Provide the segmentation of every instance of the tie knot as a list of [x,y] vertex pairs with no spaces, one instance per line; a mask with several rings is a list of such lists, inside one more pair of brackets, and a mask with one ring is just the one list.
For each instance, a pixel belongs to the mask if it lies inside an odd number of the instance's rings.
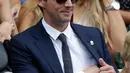
[[59,38],[59,39],[62,43],[66,43],[66,37],[63,33],[61,34],[60,34],[58,38]]

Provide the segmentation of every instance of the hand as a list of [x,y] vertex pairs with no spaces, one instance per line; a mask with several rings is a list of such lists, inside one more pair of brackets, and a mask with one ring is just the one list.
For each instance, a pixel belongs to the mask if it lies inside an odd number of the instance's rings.
[[96,66],[92,66],[90,67],[86,68],[88,69],[83,70],[84,73],[99,73],[100,71],[98,67]]
[[5,39],[6,40],[10,40],[11,39],[11,35],[13,28],[14,30],[13,24],[11,24],[8,22],[4,22],[0,24],[0,42],[3,43]]
[[114,0],[103,0],[103,1],[105,8],[109,6],[112,2]]
[[109,65],[106,63],[105,62],[102,58],[99,59],[100,65],[103,67],[100,67],[100,73],[116,73],[113,67]]

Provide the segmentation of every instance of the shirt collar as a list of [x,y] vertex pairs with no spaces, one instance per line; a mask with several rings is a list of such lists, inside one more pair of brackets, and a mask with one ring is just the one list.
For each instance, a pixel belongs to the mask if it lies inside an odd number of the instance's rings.
[[51,37],[55,40],[56,40],[61,33],[64,33],[66,35],[67,39],[71,39],[72,33],[73,32],[71,26],[70,25],[70,21],[66,29],[62,32],[61,32],[56,29],[52,27],[48,24],[46,22],[43,17],[42,22],[42,23],[46,31],[50,36]]

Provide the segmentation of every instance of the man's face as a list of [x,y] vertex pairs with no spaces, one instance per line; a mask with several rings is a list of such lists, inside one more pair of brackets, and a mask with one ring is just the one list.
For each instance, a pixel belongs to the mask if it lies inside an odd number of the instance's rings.
[[44,0],[44,7],[43,12],[44,10],[44,17],[47,18],[47,19],[53,21],[51,22],[55,22],[58,23],[56,22],[61,23],[66,23],[70,21],[71,19],[71,17],[73,13],[74,5],[76,4],[72,4],[71,0],[67,0],[63,3],[59,4],[59,2],[58,4],[56,0],[45,0],[47,1]]

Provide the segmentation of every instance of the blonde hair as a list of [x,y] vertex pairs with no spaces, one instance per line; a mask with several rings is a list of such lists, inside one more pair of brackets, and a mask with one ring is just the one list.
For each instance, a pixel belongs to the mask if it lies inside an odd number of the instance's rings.
[[37,3],[37,0],[26,0],[22,5],[22,7],[24,7],[28,9],[30,11],[34,12],[34,13],[36,16],[36,21],[39,21],[41,19],[42,15],[42,13]]
[[103,0],[79,0],[78,5],[81,6],[85,4],[86,2],[84,1],[89,1],[89,8],[85,8],[88,9],[85,14],[90,16],[88,16],[89,22],[92,26],[99,28],[102,32],[103,32],[106,43],[109,42],[108,31],[107,25],[107,21],[104,19],[106,19],[104,13],[104,9]]
[[[127,34],[127,36],[126,36],[124,44],[122,49],[121,50],[120,55],[121,53],[121,57],[123,61],[127,61],[130,62],[130,30]],[[127,73],[127,69],[128,70],[125,66],[122,71],[122,73]]]
[[[26,0],[22,5],[19,15],[18,22],[17,21],[18,27],[19,32],[21,32],[30,27],[36,24],[42,17],[43,16],[41,11],[39,7],[38,8],[37,0]],[[29,18],[29,20],[25,20],[28,18]]]

